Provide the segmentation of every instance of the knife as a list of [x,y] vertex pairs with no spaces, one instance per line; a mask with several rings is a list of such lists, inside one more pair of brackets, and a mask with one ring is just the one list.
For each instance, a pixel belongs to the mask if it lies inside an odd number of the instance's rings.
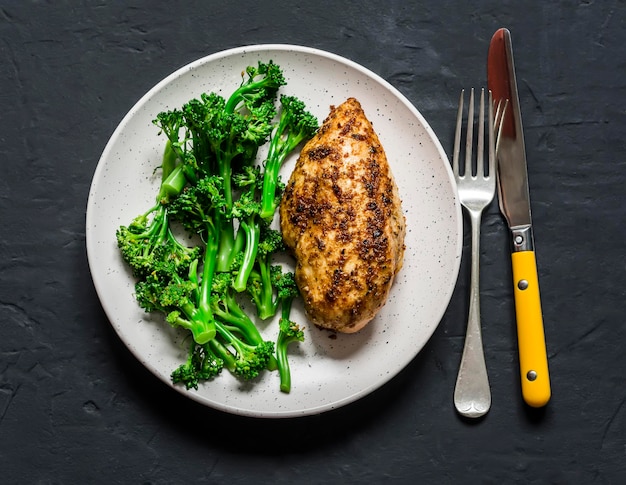
[[492,91],[494,105],[508,101],[504,114],[498,146],[498,188],[500,209],[508,224],[512,239],[512,266],[522,395],[525,402],[532,407],[541,407],[547,404],[551,396],[550,381],[533,236],[524,140],[510,34],[509,29],[501,28],[493,34],[488,53],[488,87]]

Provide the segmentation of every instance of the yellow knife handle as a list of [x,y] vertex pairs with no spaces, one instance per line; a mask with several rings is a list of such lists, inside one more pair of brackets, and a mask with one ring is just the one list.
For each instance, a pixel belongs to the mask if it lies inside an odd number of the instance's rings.
[[512,252],[512,266],[514,282],[514,295],[516,312],[518,341],[522,394],[525,401],[529,406],[538,408],[546,405],[551,397],[551,392],[546,345],[535,255],[533,250]]

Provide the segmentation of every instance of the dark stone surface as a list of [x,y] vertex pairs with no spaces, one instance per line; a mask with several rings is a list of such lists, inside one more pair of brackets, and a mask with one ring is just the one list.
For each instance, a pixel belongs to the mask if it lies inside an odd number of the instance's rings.
[[[133,2],[2,2],[0,9],[0,222],[0,470],[3,483],[497,483],[621,483],[626,476],[625,231],[626,202],[625,85],[626,8],[623,1],[528,2],[498,1],[452,2],[377,1],[343,2],[320,0],[313,2]],[[159,80],[186,63],[223,49],[253,43],[289,43],[313,46],[343,55],[375,71],[402,91],[428,120],[450,154],[459,89],[486,84],[486,52],[492,32],[505,25],[512,31],[525,128],[538,263],[553,388],[553,401],[542,412],[526,409],[519,390],[507,233],[495,204],[484,217],[482,273],[484,336],[493,395],[493,410],[481,422],[466,422],[456,415],[451,401],[464,335],[469,266],[465,257],[457,288],[443,321],[423,352],[394,380],[367,398],[335,412],[297,420],[262,421],[227,415],[199,406],[160,383],[132,357],[109,325],[92,285],[85,252],[85,211],[91,178],[106,141],[129,108]]]

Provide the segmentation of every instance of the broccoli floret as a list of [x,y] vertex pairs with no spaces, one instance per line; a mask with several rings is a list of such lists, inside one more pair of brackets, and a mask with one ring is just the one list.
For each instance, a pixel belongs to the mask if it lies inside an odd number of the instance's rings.
[[233,160],[233,169],[234,173],[247,166],[251,166],[255,164],[257,155],[259,149],[269,138],[274,127],[272,122],[276,114],[276,108],[273,101],[267,101],[257,107],[251,107],[247,113],[246,117],[247,123],[247,130],[242,134],[245,141],[241,155]]
[[242,103],[249,109],[260,106],[268,100],[274,100],[279,87],[286,84],[282,70],[277,64],[270,60],[268,63],[259,62],[257,66],[248,66],[245,71],[242,82],[239,88],[232,93],[225,106],[226,112],[233,112],[241,107]]
[[169,143],[165,146],[169,146],[174,152],[180,152],[176,148],[180,149],[184,144],[180,144],[180,132],[183,128],[184,124],[184,119],[182,111],[178,109],[159,112],[155,119],[151,122],[161,129],[159,133],[163,133],[167,138]]
[[210,342],[201,346],[192,340],[186,362],[173,371],[171,375],[171,379],[174,384],[181,383],[185,385],[186,389],[198,389],[198,383],[201,381],[209,380],[220,374],[225,364],[224,359],[219,356],[219,352],[212,350],[215,346]]
[[257,344],[251,344],[238,337],[225,326],[220,323],[216,323],[216,328],[219,337],[227,347],[232,348],[234,357],[234,362],[226,365],[233,374],[245,380],[251,380],[257,377],[263,370],[267,369],[271,361],[274,357],[275,343],[270,341],[263,341]]
[[271,274],[272,278],[272,283],[276,289],[277,293],[277,301],[283,308],[287,305],[290,308],[292,300],[298,296],[299,296],[299,291],[296,282],[294,272],[283,272],[281,266],[274,266],[275,270],[273,270]]
[[187,278],[181,276],[173,270],[174,266],[170,264],[155,265],[154,270],[143,279],[137,282],[135,286],[135,295],[139,305],[147,312],[160,312],[166,315],[166,321],[172,326],[185,328],[190,331],[195,342],[203,344],[212,339],[215,335],[214,319],[210,308],[209,295],[205,295],[204,285],[209,284],[213,276],[209,273],[213,270],[210,264],[204,264],[202,281],[198,288],[197,261],[190,265]]
[[134,276],[141,277],[148,270],[154,258],[154,253],[167,240],[169,227],[166,206],[158,203],[143,214],[134,218],[128,226],[120,226],[116,232],[117,244],[123,258],[133,271]]
[[221,190],[222,180],[219,176],[208,176],[200,179],[193,185],[186,187],[175,200],[170,203],[169,208],[170,217],[179,222],[192,234],[198,234],[205,240],[211,234],[220,232],[225,219],[225,201]]
[[139,279],[143,278],[155,269],[155,266],[174,265],[177,273],[185,273],[192,261],[198,258],[201,252],[201,248],[197,246],[191,248],[184,245],[173,235],[169,225],[169,212],[162,206],[158,206],[154,211],[154,216],[149,223],[147,213],[136,218],[127,226],[120,226],[116,232],[117,245],[124,260],[132,270],[134,276]]

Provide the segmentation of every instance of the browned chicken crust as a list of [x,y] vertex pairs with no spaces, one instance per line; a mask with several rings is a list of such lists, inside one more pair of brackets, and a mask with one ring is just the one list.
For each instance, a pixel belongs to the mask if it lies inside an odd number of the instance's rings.
[[351,97],[339,106],[333,107],[317,134],[304,147],[288,182],[280,206],[281,228],[286,245],[294,253],[296,260],[295,277],[304,300],[305,309],[309,318],[315,325],[345,333],[355,333],[372,320],[387,300],[394,278],[402,266],[404,251],[405,221],[397,188],[382,146],[359,102]]

